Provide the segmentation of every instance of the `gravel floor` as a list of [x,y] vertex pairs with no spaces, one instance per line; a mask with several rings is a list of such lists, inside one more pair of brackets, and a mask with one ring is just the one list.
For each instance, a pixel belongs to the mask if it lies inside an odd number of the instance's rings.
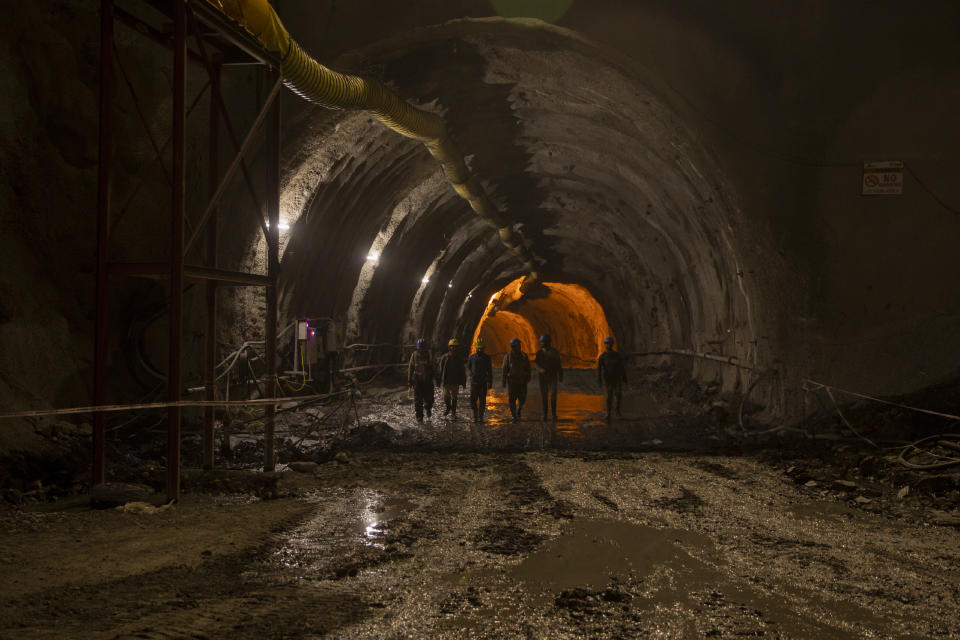
[[[393,399],[364,407],[362,418],[378,417],[393,428],[391,443],[374,450],[344,452],[335,459],[284,473],[277,484],[285,499],[265,500],[244,493],[187,495],[178,505],[153,515],[71,508],[53,512],[8,511],[0,515],[0,638],[742,638],[960,638],[960,530],[935,514],[929,501],[832,462],[820,453],[781,441],[747,450],[730,446],[715,425],[639,416],[635,401],[627,418],[607,425],[595,418],[595,396],[557,423],[505,421],[495,398],[490,423],[453,422],[436,415],[421,430],[409,419],[410,407]],[[603,447],[595,446],[604,428],[610,437]]]

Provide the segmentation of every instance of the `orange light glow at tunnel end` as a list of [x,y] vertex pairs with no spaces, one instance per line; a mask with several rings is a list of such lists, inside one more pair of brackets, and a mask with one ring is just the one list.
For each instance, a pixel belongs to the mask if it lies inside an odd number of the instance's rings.
[[553,346],[562,353],[564,366],[568,368],[592,368],[596,366],[596,358],[603,349],[603,338],[613,335],[602,307],[587,289],[579,285],[553,282],[542,283],[549,292],[546,296],[524,296],[520,288],[523,278],[517,278],[492,296],[474,333],[472,344],[481,336],[485,343],[486,352],[493,357],[495,366],[499,366],[501,357],[509,350],[509,341],[515,337],[520,339],[524,351],[532,355],[540,348],[539,336],[550,333]]

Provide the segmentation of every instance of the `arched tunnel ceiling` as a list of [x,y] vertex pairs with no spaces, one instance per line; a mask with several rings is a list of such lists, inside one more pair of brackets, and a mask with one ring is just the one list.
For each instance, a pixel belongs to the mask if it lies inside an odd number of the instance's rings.
[[[686,124],[679,121],[637,75],[600,49],[569,32],[540,23],[486,19],[455,21],[364,52],[361,58],[404,98],[444,115],[454,140],[501,209],[523,233],[540,260],[543,279],[585,286],[605,309],[612,329],[626,342],[658,347],[691,346],[740,331],[745,345],[753,328],[747,291],[731,287],[742,267],[734,231],[738,219],[722,175]],[[289,313],[337,314],[348,317],[351,336],[383,341],[411,340],[416,336],[471,335],[491,294],[524,273],[520,264],[447,184],[438,165],[419,144],[392,133],[364,113],[340,113],[305,107],[302,116],[289,125],[284,149],[289,159],[282,208],[284,217],[296,220],[283,259],[283,294]],[[378,261],[366,259],[371,250],[379,253]]]

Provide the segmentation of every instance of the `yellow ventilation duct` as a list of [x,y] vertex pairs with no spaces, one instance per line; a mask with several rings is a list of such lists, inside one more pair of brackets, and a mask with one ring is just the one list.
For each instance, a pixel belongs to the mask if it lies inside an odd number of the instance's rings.
[[377,80],[338,73],[320,64],[306,53],[290,36],[267,0],[206,0],[250,32],[269,50],[280,53],[285,86],[306,99],[325,108],[368,111],[389,128],[407,137],[421,141],[439,162],[457,194],[466,200],[477,214],[498,231],[502,242],[519,256],[529,274],[524,283],[538,281],[537,267],[532,254],[519,233],[514,231],[486,193],[479,181],[470,174],[463,157],[450,139],[444,121],[437,115],[411,106]]

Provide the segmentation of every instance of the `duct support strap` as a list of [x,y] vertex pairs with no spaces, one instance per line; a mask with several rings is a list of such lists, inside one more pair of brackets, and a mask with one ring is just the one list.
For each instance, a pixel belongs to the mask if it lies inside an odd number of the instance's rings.
[[525,285],[539,280],[535,258],[520,233],[515,231],[487,194],[478,179],[470,174],[463,157],[450,138],[443,119],[435,114],[413,107],[377,80],[339,73],[322,65],[306,53],[290,36],[267,0],[205,0],[254,35],[269,50],[277,52],[281,55],[284,82],[288,88],[310,102],[332,109],[368,111],[389,128],[406,137],[421,141],[440,164],[457,194],[468,202],[477,215],[498,231],[502,243],[518,255],[529,275],[523,280]]

